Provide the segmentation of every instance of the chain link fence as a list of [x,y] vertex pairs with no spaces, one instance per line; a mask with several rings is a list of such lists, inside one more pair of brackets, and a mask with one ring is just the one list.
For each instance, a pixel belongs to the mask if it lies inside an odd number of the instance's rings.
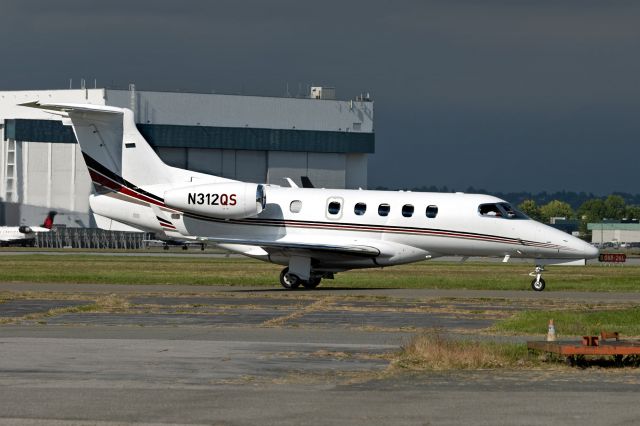
[[114,231],[110,231],[93,228],[68,228],[62,227],[53,229],[49,232],[45,233],[36,233],[35,238],[35,246],[42,248],[77,248],[100,249],[136,249],[145,248],[144,241],[155,238],[153,233]]

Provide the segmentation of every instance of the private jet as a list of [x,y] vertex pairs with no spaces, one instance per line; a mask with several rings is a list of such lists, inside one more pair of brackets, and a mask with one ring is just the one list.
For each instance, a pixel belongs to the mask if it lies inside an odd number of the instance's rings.
[[477,257],[522,258],[532,259],[535,265],[531,287],[540,292],[546,287],[542,274],[545,265],[554,264],[584,265],[586,260],[598,256],[598,250],[582,240],[531,219],[503,200],[489,195],[456,193],[425,193],[297,187],[291,179],[287,187],[238,181],[169,166],[160,159],[137,129],[132,111],[124,108],[88,104],[42,103],[37,101],[22,105],[42,109],[62,117],[63,124],[72,125],[96,191],[90,197],[90,205],[100,228],[115,229],[121,225],[134,227],[142,231],[159,232],[170,238],[194,238],[250,257],[284,266],[280,276],[280,284],[287,289],[318,287],[322,279],[332,279],[336,273],[359,268],[380,268],[448,256]]
[[40,226],[28,226],[24,225],[20,226],[0,226],[0,246],[35,246],[35,233],[40,232],[49,232],[53,225],[54,218],[57,212],[51,210],[46,217],[43,224]]

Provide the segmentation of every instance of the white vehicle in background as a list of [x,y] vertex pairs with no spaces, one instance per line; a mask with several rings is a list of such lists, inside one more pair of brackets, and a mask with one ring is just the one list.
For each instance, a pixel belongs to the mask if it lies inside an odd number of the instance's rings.
[[54,211],[50,211],[41,226],[28,226],[24,225],[20,226],[0,226],[0,246],[35,246],[35,234],[38,232],[49,232],[53,225],[54,217],[58,213]]
[[304,188],[292,184],[288,187],[243,182],[172,167],[163,163],[136,128],[132,111],[128,109],[87,104],[44,104],[33,102],[22,106],[40,108],[62,116],[65,123],[72,125],[97,192],[89,200],[99,226],[114,230],[120,224],[155,233],[162,232],[169,238],[198,239],[253,258],[284,265],[279,282],[286,288],[315,288],[323,278],[333,278],[334,274],[352,269],[386,267],[445,256],[520,258],[531,258],[537,266],[531,286],[539,292],[545,288],[542,272],[545,264],[585,264],[586,259],[597,257],[599,251],[587,243],[566,233],[532,220],[502,200],[488,195]]

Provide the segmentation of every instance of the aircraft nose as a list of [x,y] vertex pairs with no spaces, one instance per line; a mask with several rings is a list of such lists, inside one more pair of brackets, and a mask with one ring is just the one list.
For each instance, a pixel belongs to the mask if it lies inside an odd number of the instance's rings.
[[586,243],[585,242],[584,254],[586,259],[590,259],[595,258],[599,256],[599,249],[590,244]]

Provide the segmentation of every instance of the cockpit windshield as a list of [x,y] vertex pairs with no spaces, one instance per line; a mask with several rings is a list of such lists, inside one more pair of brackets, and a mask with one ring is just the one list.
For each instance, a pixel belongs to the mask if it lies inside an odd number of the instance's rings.
[[497,217],[509,219],[528,219],[528,217],[523,213],[514,208],[508,203],[489,203],[487,204],[482,204],[478,207],[478,211],[481,216],[486,217]]

